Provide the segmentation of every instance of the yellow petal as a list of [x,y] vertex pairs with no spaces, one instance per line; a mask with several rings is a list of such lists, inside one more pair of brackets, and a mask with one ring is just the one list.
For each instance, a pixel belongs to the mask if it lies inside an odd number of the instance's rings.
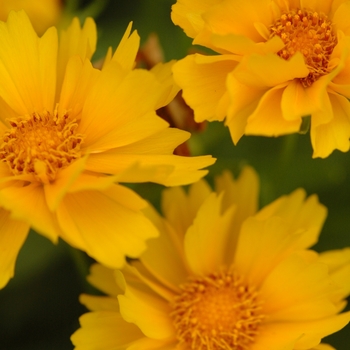
[[58,206],[63,197],[73,183],[84,169],[86,161],[86,156],[76,161],[66,168],[58,172],[57,176],[54,182],[48,183],[43,186],[46,199],[49,210],[53,212]]
[[228,75],[227,82],[227,86],[230,98],[230,104],[227,112],[227,116],[225,124],[229,127],[230,133],[232,139],[235,145],[244,134],[248,118],[254,111],[258,105],[260,99],[265,93],[268,89],[263,89],[251,87],[241,83],[234,77],[233,73]]
[[56,75],[57,41],[57,34],[54,27],[47,31],[40,40],[32,27],[26,14],[22,11],[20,12],[11,12],[7,23],[1,23],[0,28],[0,35],[2,39],[0,50],[1,63],[0,64],[0,73],[2,81],[0,88],[0,95],[9,106],[15,111],[17,115],[23,115],[37,111],[47,110],[52,111],[54,104]]
[[[118,62],[122,68],[126,71],[130,71],[133,67],[135,63],[136,56],[138,51],[140,42],[140,38],[136,31],[133,31],[130,36],[132,26],[132,22],[130,22],[112,58],[112,61]],[[107,65],[105,63],[103,70]]]
[[78,55],[70,58],[68,62],[63,80],[63,83],[59,99],[58,112],[60,116],[68,112],[70,116],[80,119],[80,115],[82,111],[86,97],[90,90],[96,82],[100,73],[98,70],[93,68],[89,60],[85,60],[84,63]]
[[341,30],[343,31],[345,35],[349,36],[350,32],[350,25],[348,19],[350,15],[350,5],[348,2],[344,2],[338,7],[337,8],[333,16],[332,21],[332,22],[337,30]]
[[113,185],[105,191],[87,191],[70,193],[65,196],[57,210],[58,219],[63,231],[62,236],[67,242],[79,248],[84,250],[91,256],[100,262],[111,268],[119,268],[123,266],[125,261],[125,256],[137,257],[145,250],[146,246],[145,241],[152,237],[156,237],[158,233],[154,227],[150,222],[139,210],[135,209],[134,203],[127,198],[128,192],[132,192],[132,198],[137,196],[130,190],[126,190],[121,186]]
[[303,189],[299,189],[287,196],[283,196],[261,209],[255,217],[260,220],[265,220],[270,217],[275,216],[282,218],[287,222],[291,230],[298,232],[303,232],[299,244],[300,249],[308,248],[317,243],[320,232],[327,215],[327,211],[326,207],[320,204],[316,195],[312,195],[306,199],[306,194]]
[[199,31],[203,29],[204,22],[201,16],[205,11],[209,9],[213,6],[223,1],[224,0],[179,0],[172,6],[172,10],[171,17],[174,24],[179,25],[185,32],[188,36],[193,38],[197,35]]
[[117,298],[108,297],[104,296],[94,296],[85,294],[81,294],[79,298],[79,301],[90,310],[93,311],[112,311],[119,312],[119,303]]
[[314,320],[321,319],[335,315],[338,311],[330,297],[337,287],[332,284],[329,275],[327,266],[321,263],[304,261],[305,259],[296,254],[290,256],[277,265],[269,275],[265,279],[260,290],[261,297],[264,301],[263,309],[264,313],[268,314],[271,321],[293,321]]
[[26,222],[38,232],[48,238],[55,243],[56,243],[61,232],[54,214],[50,212],[47,204],[43,186],[36,184],[32,184],[22,187],[8,187],[1,190],[0,197],[1,204],[7,209],[11,211],[13,218]]
[[151,71],[156,77],[156,78],[161,84],[163,92],[155,108],[158,109],[170,103],[174,98],[180,89],[175,83],[173,77],[172,68],[177,61],[173,60],[166,63],[159,63],[152,68]]
[[179,292],[178,286],[186,280],[189,271],[185,262],[181,238],[170,224],[163,219],[155,217],[157,213],[148,211],[147,216],[151,219],[153,223],[156,221],[159,235],[156,239],[152,239],[147,242],[147,250],[141,255],[140,260],[145,268],[156,278],[173,291]]
[[[350,112],[350,105],[348,100],[343,96],[336,94],[329,94],[329,98],[333,112],[333,118],[330,122],[313,127],[313,123],[311,129],[311,138],[314,151],[313,158],[320,157],[325,158],[336,149],[346,153],[349,149],[350,127],[350,122],[349,118]],[[313,120],[314,115],[312,117],[312,124]]]
[[188,56],[174,65],[173,71],[175,80],[183,90],[183,96],[188,105],[194,110],[196,122],[200,122],[206,120],[222,120],[226,115],[219,115],[217,110],[221,100],[226,92],[226,80],[227,76],[236,66],[237,62],[233,60],[231,56],[209,56],[207,57],[197,54]]
[[289,121],[296,120],[300,119],[300,117],[311,115],[317,108],[308,94],[308,90],[303,87],[297,80],[291,81],[284,90],[281,101],[282,114],[284,119]]
[[125,349],[135,341],[143,337],[143,335],[136,326],[125,321],[119,313],[110,311],[101,311],[99,312],[92,312],[85,314],[79,319],[81,326],[71,337],[71,340],[75,346],[75,350],[94,350],[99,349],[103,350],[114,349]]
[[153,182],[169,186],[174,186],[187,184],[195,182],[207,174],[207,170],[197,170],[210,165],[216,161],[209,156],[189,157],[184,157],[172,155],[141,155],[117,154],[112,151],[98,154],[92,154],[87,161],[86,169],[101,173],[118,174],[118,178],[120,182]]
[[299,249],[298,245],[301,238],[302,234],[291,230],[288,223],[279,217],[272,217],[264,221],[253,218],[249,218],[243,223],[238,240],[235,261],[235,265],[241,274],[248,276],[255,286],[259,286],[267,277],[270,272],[274,269],[276,265],[292,253]]
[[105,293],[110,296],[116,297],[120,294],[122,294],[125,292],[119,286],[116,282],[114,270],[108,268],[102,265],[98,264],[93,264],[90,268],[90,273],[87,278],[90,284],[97,288],[101,291]]
[[256,29],[253,23],[263,23],[266,27],[270,26],[273,19],[269,0],[255,0],[247,1],[241,0],[231,1],[225,0],[202,15],[204,20],[212,32],[223,35],[230,33],[242,35],[247,37],[257,42],[265,41],[264,39]]
[[162,211],[165,217],[170,223],[180,237],[183,238],[187,230],[192,223],[197,214],[198,210],[203,203],[205,199],[209,196],[212,191],[209,185],[204,180],[200,180],[191,185],[187,195],[181,187],[166,189],[162,192],[162,199],[161,203],[162,207]]
[[215,178],[215,187],[217,192],[223,194],[222,210],[226,210],[231,206],[235,205],[235,213],[232,220],[230,229],[231,231],[227,244],[232,257],[236,249],[237,241],[243,221],[256,213],[258,205],[259,181],[258,176],[252,168],[247,166],[242,171],[238,179],[234,180],[232,176],[229,172],[224,172],[222,175]]
[[245,131],[245,134],[249,135],[278,136],[298,132],[301,124],[301,118],[290,121],[284,119],[283,113],[281,107],[281,102],[284,90],[285,89],[277,87],[268,90],[260,100],[258,106],[248,119]]
[[86,59],[90,60],[96,49],[97,39],[97,35],[96,24],[92,18],[86,18],[86,19],[82,28],[80,24],[78,18],[74,18],[67,30],[62,31],[60,34],[60,39],[58,55],[58,65],[57,70],[58,74],[57,85],[57,91],[60,91],[65,73],[67,64],[70,58],[74,56],[79,56],[83,62]]
[[287,61],[272,53],[264,55],[253,54],[244,57],[233,73],[237,80],[249,86],[262,88],[271,87],[286,83],[296,78],[306,77],[309,73],[304,61],[304,56],[298,52]]
[[343,248],[345,249],[327,251],[320,254],[318,261],[325,263],[328,267],[332,279],[336,284],[342,288],[337,296],[339,301],[345,298],[350,294],[350,248]]
[[156,103],[159,99],[161,92],[160,86],[153,75],[149,72],[142,70],[135,70],[124,77],[119,65],[115,62],[111,62],[106,69],[103,70],[97,82],[86,98],[81,120],[78,131],[85,135],[84,146],[93,152],[100,152],[104,150],[126,145],[144,138],[158,132],[166,127],[167,123],[157,116],[154,111]]
[[[340,315],[329,318],[308,322],[288,322],[284,323],[280,322],[270,323],[265,324],[259,331],[259,335],[256,339],[256,343],[252,346],[252,350],[264,350],[268,349],[275,350],[286,349],[290,350],[299,349],[311,349],[319,344],[322,338],[339,330],[345,326],[348,322],[350,317],[349,313],[345,313]],[[292,341],[293,346],[289,347]]]
[[128,322],[135,323],[146,336],[155,339],[166,339],[172,337],[175,331],[173,327],[172,321],[169,315],[171,311],[169,303],[163,299],[159,297],[154,293],[146,288],[138,289],[127,283],[126,285],[125,294],[118,296],[118,298],[120,305],[120,312],[123,318]]
[[24,242],[27,236],[29,229],[29,225],[27,224],[10,218],[10,212],[4,209],[0,209],[0,227],[1,231],[0,236],[0,289],[6,285],[10,278],[14,276],[15,265],[18,253]]
[[192,226],[189,227],[184,240],[185,251],[188,263],[194,274],[199,275],[205,275],[214,271],[218,271],[222,266],[226,266],[232,257],[227,256],[228,244],[231,233],[231,228],[230,224],[234,213],[234,208],[230,208],[221,215],[221,206],[222,196],[217,197],[213,192],[205,201],[198,211],[197,215]]

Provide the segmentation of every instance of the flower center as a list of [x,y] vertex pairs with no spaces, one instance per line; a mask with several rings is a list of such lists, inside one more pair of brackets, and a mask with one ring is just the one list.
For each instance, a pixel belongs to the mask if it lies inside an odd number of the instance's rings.
[[3,142],[0,148],[0,159],[7,164],[14,175],[30,174],[34,175],[37,180],[43,183],[47,183],[54,180],[58,171],[65,168],[77,159],[81,157],[80,147],[83,140],[83,135],[76,133],[78,125],[77,121],[69,117],[68,113],[59,117],[56,110],[53,115],[46,111],[42,113],[34,113],[29,116],[14,118],[9,121],[12,128],[3,135]]
[[308,76],[299,79],[304,87],[308,87],[320,77],[330,72],[329,63],[332,52],[337,43],[337,39],[332,27],[332,23],[325,14],[307,10],[302,10],[298,9],[282,15],[270,28],[270,37],[279,36],[286,46],[277,53],[281,58],[287,60],[297,52],[301,52],[304,56],[306,65],[309,70]]
[[245,283],[239,275],[232,271],[223,270],[218,273],[214,273],[203,277],[198,276],[190,278],[188,282],[180,286],[183,292],[174,298],[172,317],[180,344],[188,344],[186,349],[205,350],[232,350],[247,350],[254,341],[260,324],[264,317],[261,312],[261,304],[257,291]]

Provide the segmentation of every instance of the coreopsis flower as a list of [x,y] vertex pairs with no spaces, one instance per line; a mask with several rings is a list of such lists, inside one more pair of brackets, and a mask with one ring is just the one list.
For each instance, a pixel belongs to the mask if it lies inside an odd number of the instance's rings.
[[348,99],[350,95],[350,33],[348,23],[350,12],[350,2],[345,0],[338,1],[260,0],[237,1],[233,0],[218,0],[204,1],[178,0],[172,9],[172,18],[174,23],[182,27],[188,36],[194,38],[193,43],[208,47],[221,55],[214,56],[192,55],[180,61],[174,68],[176,80],[184,90],[184,98],[195,111],[195,120],[224,120],[230,131],[233,142],[236,144],[243,135],[253,135],[276,136],[310,130],[311,140],[314,152],[313,157],[326,157],[336,149],[345,152],[349,150],[350,125],[350,105]]
[[89,282],[108,295],[102,296],[81,295],[81,300],[91,311],[80,318],[81,327],[73,334],[72,339],[76,350],[118,349],[133,350],[149,349],[170,350],[217,350],[221,349],[254,350],[333,349],[319,342],[323,337],[344,327],[350,319],[350,312],[339,314],[346,304],[344,298],[350,293],[350,249],[319,254],[309,249],[317,240],[326,215],[326,208],[319,203],[315,195],[306,198],[305,192],[301,189],[280,198],[257,212],[258,179],[252,168],[246,168],[236,182],[228,172],[216,179],[216,192],[212,192],[206,182],[202,180],[191,186],[187,195],[180,187],[165,190],[162,203],[164,218],[152,210],[148,214],[159,229],[159,237],[149,241],[148,248],[137,261],[133,261],[122,270],[114,271],[97,264],[92,266]]
[[0,116],[1,120],[0,167],[0,226],[0,287],[4,286],[13,274],[16,257],[30,227],[55,242],[60,237],[73,246],[85,251],[94,258],[110,267],[116,268],[123,265],[125,255],[136,258],[145,248],[145,240],[157,235],[157,230],[141,211],[148,204],[130,189],[119,184],[121,182],[153,182],[169,186],[196,181],[207,172],[201,168],[213,163],[212,157],[179,157],[172,154],[175,147],[189,137],[188,133],[175,129],[170,129],[165,121],[156,115],[155,110],[166,103],[174,93],[171,86],[171,65],[160,66],[158,75],[144,70],[132,70],[139,43],[139,36],[129,26],[117,50],[101,70],[93,68],[90,59],[96,47],[96,28],[92,19],[87,19],[82,29],[76,19],[58,41],[56,28],[52,27],[39,39],[24,12],[12,12],[7,23],[0,23]]
[[62,0],[44,0],[46,1],[38,0],[2,0],[0,3],[0,20],[5,21],[7,20],[8,15],[11,10],[25,10],[31,21],[33,26],[37,33],[41,35],[50,27],[57,24],[61,16],[62,12],[63,5]]

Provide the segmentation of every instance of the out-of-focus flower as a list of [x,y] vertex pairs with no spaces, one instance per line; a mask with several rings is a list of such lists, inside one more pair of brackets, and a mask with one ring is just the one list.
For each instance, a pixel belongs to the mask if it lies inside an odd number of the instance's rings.
[[194,38],[193,42],[207,47],[221,54],[214,56],[192,55],[180,61],[174,68],[176,80],[183,90],[186,102],[194,109],[196,120],[224,120],[229,128],[233,142],[237,143],[242,135],[255,135],[276,136],[310,130],[311,140],[314,152],[313,157],[327,157],[335,148],[344,152],[349,151],[350,123],[350,105],[348,99],[350,95],[350,32],[348,21],[350,14],[350,1],[343,1],[256,0],[241,1],[229,0],[216,0],[204,1],[178,0],[172,9],[172,18],[174,23],[182,27],[188,36]]
[[[172,155],[175,147],[190,137],[187,132],[169,128],[167,123],[156,115],[155,110],[169,102],[174,93],[171,86],[171,64],[160,67],[161,75],[156,75],[142,69],[133,70],[140,39],[135,31],[130,36],[131,24],[114,54],[101,70],[93,68],[90,61],[96,45],[96,28],[92,19],[87,19],[82,29],[76,18],[58,42],[56,29],[52,27],[39,39],[26,14],[11,12],[7,23],[0,23],[0,116],[1,120],[0,169],[0,226],[0,287],[4,286],[13,274],[17,254],[26,237],[29,225],[56,243],[59,236],[71,245],[85,251],[91,256],[110,267],[116,268],[124,265],[124,256],[137,257],[145,248],[145,240],[157,235],[157,230],[141,211],[148,204],[134,192],[118,183],[123,182],[153,182],[169,186],[194,182],[207,173],[203,170],[197,170],[214,163],[210,156],[188,158]],[[166,80],[167,84],[161,84],[160,76]]]
[[2,0],[0,3],[0,20],[5,21],[7,20],[8,15],[11,10],[24,10],[27,14],[31,21],[34,28],[39,35],[41,35],[50,27],[57,24],[61,16],[63,5],[61,0]]
[[71,337],[76,350],[117,349],[202,350],[237,349],[241,350],[332,349],[325,345],[319,345],[322,338],[344,327],[350,319],[350,313],[339,314],[346,304],[344,298],[350,293],[350,249],[319,254],[309,249],[317,240],[326,215],[326,209],[318,201],[316,196],[307,197],[302,188],[287,196],[283,196],[257,212],[258,179],[252,168],[245,168],[238,180],[234,181],[228,172],[216,179],[216,193],[211,191],[206,182],[201,181],[191,186],[187,195],[181,188],[165,190],[162,204],[165,218],[150,210],[148,214],[159,230],[159,237],[149,241],[148,248],[138,261],[134,261],[121,271],[114,271],[97,264],[92,267],[89,281],[108,296],[81,295],[81,300],[91,311],[80,318],[81,328]]

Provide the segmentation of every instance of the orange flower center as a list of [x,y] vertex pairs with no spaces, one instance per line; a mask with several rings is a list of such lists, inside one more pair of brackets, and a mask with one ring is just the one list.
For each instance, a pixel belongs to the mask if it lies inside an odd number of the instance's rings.
[[312,11],[298,9],[282,15],[270,28],[270,37],[279,36],[286,46],[276,54],[287,60],[297,52],[301,52],[304,56],[306,65],[309,70],[308,76],[299,79],[304,87],[309,87],[314,82],[322,76],[328,74],[330,70],[329,63],[332,52],[337,43],[337,39],[332,27],[332,23],[326,15]]
[[187,345],[186,349],[205,350],[219,350],[224,349],[247,350],[254,341],[260,324],[264,317],[261,312],[261,304],[257,291],[245,283],[241,277],[233,271],[222,271],[202,277],[192,277],[188,282],[181,286],[182,293],[176,296],[172,305],[173,310],[171,314],[180,344]]
[[40,182],[47,183],[54,180],[58,171],[65,168],[77,159],[81,157],[80,147],[84,137],[76,132],[78,125],[76,119],[71,119],[67,113],[59,117],[56,110],[52,116],[49,112],[37,113],[33,113],[32,115],[13,119],[9,121],[12,128],[4,133],[2,145],[0,147],[0,159],[7,164],[14,175],[31,174]]

